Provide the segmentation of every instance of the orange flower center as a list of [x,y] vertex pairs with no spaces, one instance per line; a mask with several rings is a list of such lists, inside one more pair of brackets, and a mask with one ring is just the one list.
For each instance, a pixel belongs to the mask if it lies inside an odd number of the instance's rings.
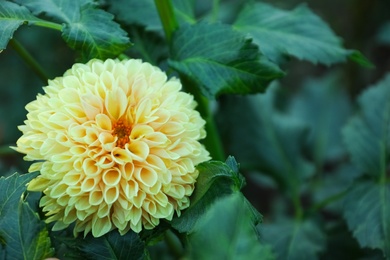
[[118,147],[124,148],[125,144],[130,142],[129,136],[131,132],[131,127],[121,120],[120,120],[113,124],[113,134],[117,136],[118,138],[117,143],[116,143]]

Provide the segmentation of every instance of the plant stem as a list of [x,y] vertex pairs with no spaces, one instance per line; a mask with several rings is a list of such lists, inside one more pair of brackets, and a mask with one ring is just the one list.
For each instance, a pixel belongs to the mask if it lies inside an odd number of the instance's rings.
[[48,76],[40,65],[30,54],[17,40],[11,38],[10,43],[11,46],[21,57],[31,68],[44,83],[46,83],[49,77]]
[[348,190],[349,189],[347,189],[340,192],[330,196],[322,201],[312,206],[308,211],[309,215],[310,214],[317,212],[328,205],[342,198],[347,194]]
[[62,27],[64,27],[60,24],[51,22],[42,20],[38,21],[35,21],[29,22],[29,25],[31,25],[43,27],[56,30],[58,31],[62,31]]
[[295,210],[295,219],[299,221],[302,220],[303,216],[303,210],[302,205],[300,199],[299,193],[297,193],[293,195],[293,202]]
[[206,148],[209,152],[212,158],[212,159],[216,160],[225,161],[225,157],[223,148],[222,144],[215,122],[213,115],[210,110],[209,105],[209,100],[204,96],[200,92],[196,85],[192,81],[185,77],[181,77],[181,81],[186,90],[193,95],[198,104],[198,110],[203,118],[206,122],[206,127],[205,125],[207,135],[203,142]]
[[182,247],[181,246],[180,241],[176,236],[171,230],[167,230],[164,234],[164,239],[170,251],[174,256],[176,259],[180,259],[183,255],[184,251]]
[[159,14],[161,22],[162,23],[166,38],[168,44],[171,40],[173,32],[179,27],[174,13],[173,6],[171,0],[154,0],[155,4]]
[[213,0],[212,15],[212,21],[215,22],[218,20],[219,4],[219,0]]
[[[220,160],[224,162],[225,158],[222,144],[212,113],[210,112],[209,101],[201,94],[199,89],[193,81],[183,76],[180,77],[180,78],[183,85],[186,90],[193,95],[198,104],[198,110],[206,122],[206,129],[207,135],[203,142],[210,153],[211,157],[215,160]],[[166,37],[168,44],[171,41],[173,32],[179,27],[174,13],[173,6],[171,0],[155,0],[155,4],[160,16],[161,21],[163,26]]]

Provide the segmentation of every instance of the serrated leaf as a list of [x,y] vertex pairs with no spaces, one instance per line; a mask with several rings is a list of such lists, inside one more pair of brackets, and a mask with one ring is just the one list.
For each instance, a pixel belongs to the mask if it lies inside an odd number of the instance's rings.
[[284,190],[290,191],[297,188],[300,184],[314,173],[314,165],[310,161],[306,159],[303,153],[303,145],[306,141],[307,135],[307,126],[299,120],[283,115],[276,110],[273,103],[275,88],[270,88],[265,94],[242,97],[234,96],[227,96],[221,99],[219,113],[217,117],[222,138],[228,153],[234,155],[240,163],[243,169],[250,170],[259,170],[264,173],[270,175],[281,185]]
[[0,250],[1,254],[7,259],[26,259],[39,260],[52,256],[51,243],[45,223],[39,219],[38,214],[33,211],[25,201],[24,203],[22,194],[25,192],[27,183],[38,174],[25,174],[23,175],[15,174],[7,178],[0,178],[0,238],[2,246]]
[[366,90],[359,98],[358,102],[360,109],[359,113],[353,117],[343,130],[343,134],[346,145],[354,163],[360,170],[378,179],[386,174],[387,166],[390,161],[390,85],[390,73],[382,81]]
[[390,185],[383,183],[377,183],[370,181],[366,181],[355,184],[346,197],[344,203],[344,216],[347,222],[349,228],[362,247],[367,247],[375,249],[381,249],[386,257],[390,256]]
[[[0,216],[15,216],[17,213],[14,206],[18,204],[20,199],[22,195],[26,190],[26,184],[38,175],[38,173],[33,173],[20,175],[20,174],[15,173],[7,178],[0,177]],[[0,226],[2,226],[5,218],[0,218]]]
[[191,247],[190,253],[191,259],[262,259],[266,260],[274,258],[270,248],[261,244],[258,237],[251,218],[250,217],[251,212],[247,208],[245,203],[246,199],[241,193],[235,193],[222,198],[218,199],[200,219],[196,225],[194,232],[189,235],[189,243]]
[[313,221],[309,220],[302,221],[286,220],[279,220],[271,224],[264,224],[259,227],[260,233],[263,240],[271,245],[274,253],[275,252],[277,259],[283,260],[288,259],[288,260],[315,259],[319,259],[319,253],[325,249],[325,235]]
[[342,139],[342,135],[340,129],[344,126],[352,111],[351,101],[344,87],[340,86],[341,79],[339,74],[332,73],[320,78],[310,78],[304,82],[303,86],[292,96],[290,104],[286,109],[288,114],[304,122],[309,128],[309,134],[307,144],[314,161],[316,162],[318,168],[323,167],[324,162],[336,160],[343,156],[346,152]]
[[98,58],[103,59],[115,57],[120,54],[130,46],[130,42],[125,31],[122,30],[119,25],[113,21],[114,16],[111,14],[99,9],[95,9],[92,5],[85,5],[80,10],[80,14],[72,17],[71,23],[65,25],[63,29],[63,38],[71,48],[81,51],[81,58],[85,61],[94,58]]
[[282,59],[283,55],[293,56],[299,59],[310,61],[315,64],[320,63],[327,65],[345,61],[347,58],[351,58],[360,64],[368,67],[372,64],[357,51],[344,49],[341,44],[340,40],[323,20],[319,16],[315,14],[305,5],[301,5],[293,10],[289,11],[282,10],[265,3],[250,3],[240,13],[234,25],[236,29],[242,32],[249,33],[253,38],[255,43],[259,45],[262,53],[272,60],[278,62]]
[[172,40],[171,49],[172,55],[168,64],[182,75],[187,77],[196,82],[202,92],[206,97],[211,98],[223,93],[238,94],[244,94],[260,92],[264,91],[268,85],[273,79],[282,77],[284,74],[278,67],[261,56],[256,45],[255,45],[242,34],[232,29],[231,26],[220,24],[210,24],[205,22],[202,22],[192,25],[181,26],[174,34]]
[[121,236],[117,230],[114,230],[99,238],[95,238],[90,235],[86,238],[79,241],[78,247],[85,258],[90,259],[99,259],[104,260],[119,259],[117,260],[126,259],[143,259],[145,252],[145,244],[140,238],[138,234],[131,231],[122,236]]
[[[197,166],[199,173],[194,192],[191,197],[190,207],[183,212],[180,217],[174,218],[171,223],[173,228],[177,229],[180,232],[190,232],[195,225],[199,217],[203,215],[213,202],[214,202],[219,198],[235,192],[241,189],[244,184],[244,180],[242,175],[231,167],[232,164],[237,165],[237,164],[233,157],[229,157],[226,163],[218,161],[211,161],[203,163]],[[252,218],[258,222],[261,217],[258,212],[252,209]]]
[[131,44],[126,32],[121,29],[120,25],[113,21],[114,15],[97,8],[93,1],[88,0],[76,1],[68,1],[64,0],[54,1],[46,0],[43,2],[39,0],[30,0],[28,1],[22,1],[34,14],[42,14],[64,24],[62,30],[62,37],[70,47],[81,53],[81,60],[86,61],[93,58],[103,59],[116,57],[129,47]]
[[41,20],[36,17],[32,15],[28,9],[24,7],[11,2],[5,1],[0,1],[0,52],[5,49],[10,39],[12,39],[14,32],[23,24],[31,24]]

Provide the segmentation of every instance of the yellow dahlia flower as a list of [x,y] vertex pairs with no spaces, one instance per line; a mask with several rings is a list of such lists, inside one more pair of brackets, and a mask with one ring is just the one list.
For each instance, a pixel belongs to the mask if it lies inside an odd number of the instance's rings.
[[48,217],[47,222],[56,221],[53,230],[63,229],[75,222],[74,234],[84,231],[84,235],[91,231],[94,237],[98,237],[116,228],[123,234],[131,229],[138,233],[142,228],[150,229],[159,224],[160,219],[171,220],[175,212],[180,216],[180,211],[189,206],[189,197],[192,193],[198,174],[195,168],[197,164],[209,159],[209,154],[198,141],[206,136],[204,128],[205,122],[194,108],[196,104],[191,95],[180,91],[181,83],[175,78],[167,80],[166,74],[156,67],[138,60],[117,61],[111,59],[104,61],[94,59],[85,64],[76,64],[61,77],[51,80],[44,89],[45,93],[27,105],[27,120],[19,128],[23,133],[14,149],[26,155],[25,160],[34,161],[28,172],[40,171],[40,175],[29,183],[28,190],[44,192],[39,204]]

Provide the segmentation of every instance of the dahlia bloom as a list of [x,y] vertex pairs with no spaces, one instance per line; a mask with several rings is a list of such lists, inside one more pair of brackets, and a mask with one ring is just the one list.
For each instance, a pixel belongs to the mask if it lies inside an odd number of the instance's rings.
[[94,59],[85,64],[76,64],[61,77],[50,80],[44,90],[45,94],[39,94],[36,99],[27,105],[27,120],[19,128],[23,133],[14,149],[25,154],[25,160],[34,161],[28,172],[40,171],[40,175],[28,184],[28,190],[44,192],[39,204],[48,217],[47,222],[55,222],[52,230],[61,230],[75,222],[74,233],[84,232],[84,236],[91,231],[95,238],[117,228],[122,235],[131,229],[138,233],[142,228],[151,229],[159,224],[160,219],[171,220],[175,212],[180,216],[180,211],[189,206],[189,197],[193,192],[198,173],[194,166],[209,159],[209,154],[198,141],[206,136],[204,128],[205,122],[194,108],[196,104],[192,96],[181,91],[181,83],[174,78],[168,80],[166,74],[158,68],[139,60],[130,60],[120,61],[111,59],[104,61]]

